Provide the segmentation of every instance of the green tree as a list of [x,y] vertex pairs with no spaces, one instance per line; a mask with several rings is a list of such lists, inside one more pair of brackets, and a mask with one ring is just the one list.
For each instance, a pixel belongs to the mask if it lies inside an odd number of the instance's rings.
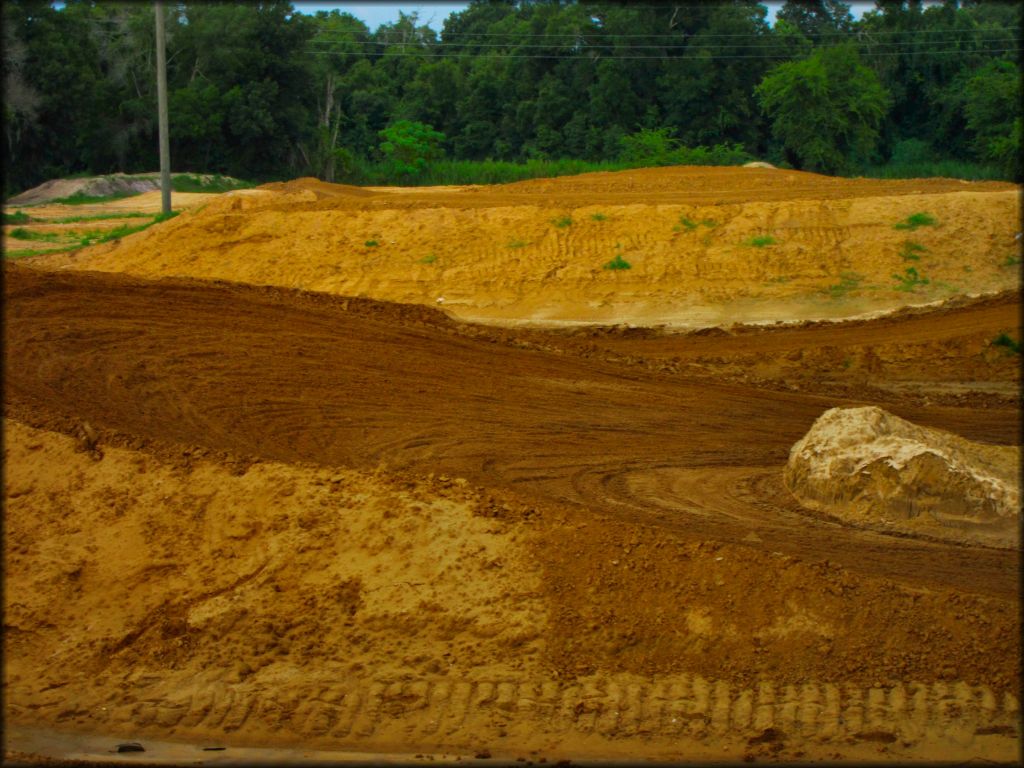
[[818,50],[805,60],[780,64],[769,72],[755,90],[762,108],[772,121],[772,132],[799,167],[826,173],[847,172],[860,161],[868,159],[878,140],[878,128],[891,101],[875,74],[861,63],[855,49],[848,44]]
[[998,60],[990,63],[976,72],[967,83],[965,107],[967,127],[974,135],[973,144],[974,150],[979,159],[996,163],[1006,175],[1017,179],[1021,178],[1021,118],[1020,114],[1021,92],[1020,74],[1016,65],[1008,60]]
[[379,146],[380,153],[390,162],[397,173],[405,175],[417,175],[423,172],[431,161],[443,156],[442,143],[446,140],[444,134],[434,130],[431,126],[416,121],[400,120],[378,133],[383,140]]

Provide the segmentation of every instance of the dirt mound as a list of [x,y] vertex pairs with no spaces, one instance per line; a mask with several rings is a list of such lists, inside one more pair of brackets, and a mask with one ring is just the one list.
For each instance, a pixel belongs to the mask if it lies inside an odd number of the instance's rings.
[[107,175],[70,179],[53,179],[8,199],[7,206],[34,205],[78,194],[90,196],[105,196],[124,193],[137,194],[160,189],[160,178],[158,173],[129,175],[121,173]]
[[40,257],[39,266],[230,280],[444,307],[460,318],[498,323],[578,324],[587,322],[703,326],[725,323],[846,317],[947,298],[1016,288],[1019,284],[1015,230],[1020,208],[1019,188],[1009,184],[970,184],[949,180],[880,181],[839,179],[792,171],[745,168],[674,168],[585,175],[464,189],[369,191],[305,179],[229,194],[160,228],[77,254]]
[[979,444],[944,431],[918,426],[876,407],[830,409],[815,422],[808,434],[793,446],[785,473],[785,483],[803,503],[859,523],[881,523],[894,529],[928,533],[956,540],[972,540],[1005,547],[1018,546],[1020,447]]

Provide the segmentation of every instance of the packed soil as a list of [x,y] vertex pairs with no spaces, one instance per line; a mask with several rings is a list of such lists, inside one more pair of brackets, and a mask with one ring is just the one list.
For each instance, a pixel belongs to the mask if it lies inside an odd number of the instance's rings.
[[[955,183],[842,181],[766,169],[662,170],[484,188],[382,191],[299,181],[225,196],[112,246],[10,263],[5,267],[5,696],[8,757],[106,760],[117,741],[141,741],[152,756],[182,763],[212,744],[237,757],[396,754],[475,761],[580,759],[885,761],[1017,759],[1020,734],[1019,549],[898,530],[801,506],[785,486],[784,471],[792,447],[830,407],[875,405],[912,423],[999,447],[1020,443],[1020,357],[995,339],[1021,337],[1018,267],[986,267],[1005,239],[1000,211],[1017,211],[1007,186]],[[360,239],[366,217],[389,215],[419,237],[459,216],[500,219],[496,200],[541,219],[563,204],[577,226],[611,224],[580,215],[583,204],[641,206],[630,227],[686,194],[701,197],[725,226],[724,206],[874,204],[889,195],[882,235],[925,237],[892,229],[892,221],[929,210],[949,235],[955,220],[988,220],[997,239],[962,246],[960,264],[986,276],[981,297],[898,294],[884,316],[837,323],[739,324],[691,330],[657,301],[635,312],[659,323],[592,325],[594,314],[554,327],[520,299],[495,311],[489,286],[455,312],[425,288],[419,298],[387,301],[397,256],[373,262],[381,277],[358,296],[344,294],[346,283],[301,290],[265,277],[273,249],[289,248],[293,271],[319,270],[330,238]],[[525,258],[505,275],[523,291],[548,290],[554,314],[588,306],[590,282],[533,278]],[[739,172],[783,174],[737,201]],[[640,307],[638,296],[661,285],[650,272],[621,306]],[[799,320],[802,298],[784,296],[777,319]],[[286,229],[263,241],[244,234],[273,220]],[[692,296],[704,283],[665,280],[676,296]],[[167,271],[149,271],[146,248],[163,251]],[[202,245],[213,221],[221,221],[220,251]],[[852,267],[867,275],[877,254],[867,246]],[[207,275],[213,252],[238,272]],[[843,317],[850,307],[828,299],[823,317]],[[489,315],[488,325],[465,321],[469,310]]]

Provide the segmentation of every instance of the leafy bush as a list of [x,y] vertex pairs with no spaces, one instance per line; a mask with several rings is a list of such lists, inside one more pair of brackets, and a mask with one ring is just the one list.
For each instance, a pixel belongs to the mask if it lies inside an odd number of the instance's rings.
[[1016,354],[1020,354],[1021,352],[1020,342],[1016,341],[1005,332],[1001,332],[991,343],[992,346],[1002,347]]
[[611,270],[626,270],[631,269],[631,264],[623,258],[621,254],[616,254],[614,258],[604,265],[602,269]]
[[930,214],[923,212],[919,212],[911,215],[903,221],[893,225],[893,229],[906,230],[914,230],[922,226],[933,226],[937,225],[937,220]]
[[23,211],[17,211],[14,213],[3,213],[3,224],[24,224],[33,221],[31,217]]
[[379,150],[399,175],[419,176],[427,167],[429,163],[443,156],[442,142],[446,139],[444,134],[435,130],[429,125],[416,121],[400,120],[377,133],[383,140],[379,146]]

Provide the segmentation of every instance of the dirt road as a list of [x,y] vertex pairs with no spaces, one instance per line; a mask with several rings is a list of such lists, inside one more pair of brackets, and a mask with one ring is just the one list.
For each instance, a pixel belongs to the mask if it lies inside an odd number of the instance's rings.
[[[972,573],[971,590],[1008,596],[1016,591],[1015,553],[979,548],[957,548],[855,531],[808,517],[781,486],[781,470],[790,448],[826,408],[855,401],[716,382],[712,378],[656,373],[570,354],[516,348],[515,332],[495,332],[495,339],[462,338],[459,325],[430,310],[248,287],[184,281],[149,281],[113,275],[73,275],[12,268],[7,275],[7,398],[31,415],[43,413],[143,437],[284,461],[455,474],[485,487],[512,488],[537,499],[581,504],[590,509],[724,541],[740,541],[755,527],[769,548],[837,562],[862,572],[923,584],[960,585],[965,567]],[[760,335],[761,354],[818,344],[869,345],[906,323],[908,343],[947,342],[984,326],[1014,323],[1020,305],[1011,297],[929,319],[864,323],[855,328],[776,331]],[[901,416],[985,442],[1012,443],[1020,433],[1020,413],[1010,402],[992,408],[904,406],[892,397],[881,404]],[[705,347],[710,342],[683,337],[634,341],[634,351]],[[722,359],[749,351],[749,339],[743,335],[713,344]],[[619,338],[607,346],[620,352],[631,344]],[[547,342],[555,350],[562,340],[552,333]]]

